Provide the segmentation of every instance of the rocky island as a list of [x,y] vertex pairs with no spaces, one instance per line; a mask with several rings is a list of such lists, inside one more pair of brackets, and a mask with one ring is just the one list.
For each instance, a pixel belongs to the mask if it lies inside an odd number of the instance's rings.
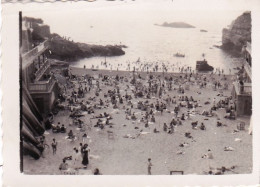
[[222,49],[234,54],[240,54],[243,46],[247,43],[245,42],[251,42],[251,13],[249,12],[244,12],[244,13],[231,23],[231,25],[227,27],[229,28],[224,28],[222,31],[222,45],[221,47]]
[[196,28],[192,25],[188,24],[184,22],[171,22],[173,23],[164,22],[164,23],[160,25],[161,24],[154,24],[157,26],[167,27],[176,28]]
[[121,49],[127,47],[124,45],[108,45],[104,46],[100,45],[92,45],[84,43],[75,42],[68,37],[63,37],[58,34],[54,33],[50,33],[50,26],[43,24],[43,19],[38,19],[27,17],[23,19],[25,19],[31,23],[31,29],[26,33],[24,33],[32,36],[33,43],[37,44],[42,42],[48,39],[49,41],[50,58],[66,61],[74,61],[79,59],[92,57],[97,56],[118,56],[123,55],[126,53]]

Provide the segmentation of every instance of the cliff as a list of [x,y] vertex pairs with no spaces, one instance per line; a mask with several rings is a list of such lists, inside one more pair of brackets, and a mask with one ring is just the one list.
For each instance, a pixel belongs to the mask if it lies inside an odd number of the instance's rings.
[[245,45],[247,41],[250,42],[251,42],[251,13],[249,12],[245,12],[235,20],[234,20],[228,28],[224,28],[222,31],[222,44],[221,48],[225,50],[233,53],[240,54],[242,49],[243,45]]
[[123,45],[114,45],[116,46],[110,45],[105,46],[99,45],[91,45],[83,43],[78,43],[71,40],[69,38],[63,37],[55,33],[51,34],[50,32],[50,28],[48,25],[44,25],[42,20],[40,19],[30,18],[26,17],[23,19],[27,19],[31,24],[32,30],[31,28],[31,33],[32,43],[36,44],[42,42],[47,39],[49,39],[50,43],[49,41],[50,46],[49,48],[51,52],[49,55],[50,58],[52,58],[64,61],[74,61],[83,58],[87,58],[97,56],[118,56],[123,55],[126,53],[121,49],[127,47]]
[[195,27],[189,24],[182,22],[174,22],[170,23],[164,22],[163,24],[159,25],[160,24],[156,24],[154,25],[165,27],[180,28],[195,28]]
[[83,43],[76,43],[72,41],[67,40],[60,37],[55,36],[50,39],[50,45],[51,57],[56,59],[68,61],[72,61],[77,60],[83,58],[87,58],[97,56],[117,56],[124,55],[125,53],[121,48],[120,46],[115,46],[109,45],[105,46],[97,45],[91,45]]

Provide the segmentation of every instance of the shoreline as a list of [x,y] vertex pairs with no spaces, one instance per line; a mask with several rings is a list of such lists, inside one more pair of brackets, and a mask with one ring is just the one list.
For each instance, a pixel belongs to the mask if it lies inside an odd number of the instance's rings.
[[[109,60],[103,59],[103,57],[93,57],[91,58],[86,58],[76,61],[69,63],[70,67],[82,68],[86,67],[87,69],[115,71],[132,71],[135,69],[136,72],[147,72],[147,70],[152,73],[157,72],[174,73],[189,72],[195,73],[197,72],[196,67],[196,62],[201,60],[194,60],[194,63],[190,64],[191,62],[181,61],[185,59],[175,59],[169,60],[160,60],[156,59],[155,61],[149,60],[144,60],[139,61],[133,60],[133,57],[128,57],[130,58],[124,59],[127,57],[113,58]],[[232,74],[236,74],[239,68],[243,62],[243,58],[233,58],[229,61],[223,61],[219,62],[219,65],[215,63],[217,62],[205,60],[208,62],[208,65],[213,67],[213,73],[219,73],[227,75]],[[197,73],[201,73],[210,74],[212,71],[203,71]]]
[[[86,69],[78,67],[74,67],[69,65],[69,69],[71,69],[74,74],[75,72],[75,75],[86,75],[83,73],[88,73],[89,75],[93,75],[98,73],[109,75],[115,75],[116,73],[119,75],[125,74],[125,75],[129,74],[133,74],[133,71],[121,70],[115,70],[99,69],[95,69],[95,70],[87,68]],[[184,73],[186,72],[151,72],[135,71],[136,74],[139,74],[143,76],[152,74],[153,75],[163,75],[163,73],[166,77],[170,75],[174,76],[181,75],[179,76],[183,75],[193,73],[191,74],[206,75],[219,76],[218,74],[207,72],[196,72],[194,73],[190,72]],[[237,76],[234,74],[220,74],[221,76],[224,75],[227,77],[232,77]]]

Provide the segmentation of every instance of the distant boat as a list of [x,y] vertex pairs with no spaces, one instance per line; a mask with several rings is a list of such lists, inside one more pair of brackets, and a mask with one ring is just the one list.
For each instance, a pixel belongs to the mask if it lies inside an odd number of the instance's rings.
[[200,32],[209,32],[207,30],[201,29]]
[[174,54],[175,57],[185,57],[185,54],[175,53],[177,54]]

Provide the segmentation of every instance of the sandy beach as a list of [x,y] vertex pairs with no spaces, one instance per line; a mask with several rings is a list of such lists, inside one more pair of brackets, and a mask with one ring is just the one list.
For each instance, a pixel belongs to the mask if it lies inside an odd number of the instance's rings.
[[[233,120],[225,118],[226,112],[225,108],[218,108],[211,117],[202,115],[203,111],[209,111],[214,104],[231,96],[232,85],[235,75],[201,74],[193,74],[188,82],[185,73],[151,73],[155,79],[165,81],[165,77],[171,77],[175,80],[170,91],[166,87],[166,83],[161,97],[152,94],[150,99],[134,96],[134,86],[129,82],[133,77],[133,72],[100,70],[94,71],[90,69],[76,68],[71,68],[70,72],[74,78],[66,79],[57,72],[55,76],[59,83],[65,87],[66,100],[61,104],[65,107],[54,116],[53,124],[64,124],[68,133],[54,133],[50,130],[45,131],[46,144],[50,146],[44,150],[43,155],[38,161],[25,155],[23,162],[25,174],[65,174],[58,169],[65,156],[73,156],[73,147],[79,148],[84,133],[88,133],[86,142],[89,147],[89,163],[86,169],[82,169],[81,158],[76,161],[72,160],[67,161],[69,167],[72,174],[93,174],[94,169],[98,168],[103,175],[147,175],[147,159],[151,158],[152,166],[151,171],[153,175],[169,175],[171,171],[182,171],[186,174],[206,174],[211,169],[224,167],[228,168],[235,166],[232,171],[225,172],[225,174],[233,174],[238,173],[243,174],[252,172],[252,135],[247,134],[250,121],[250,117],[240,117]],[[148,127],[145,127],[145,123],[140,121],[145,115],[146,111],[138,109],[138,102],[141,101],[156,104],[157,100],[166,104],[166,108],[162,113],[153,109],[155,122],[149,118]],[[85,124],[86,132],[81,132],[79,128],[73,124],[73,118],[69,117],[73,107],[77,108],[82,103],[88,102],[92,105],[98,105],[90,115],[87,111],[80,110],[82,116],[78,118]],[[85,88],[90,86],[81,78],[85,75],[94,77],[93,84],[90,90],[85,93],[83,98],[77,98],[76,102],[72,105],[67,102],[73,90],[78,90],[80,84]],[[116,90],[116,86],[120,87],[119,92],[123,99],[123,103],[117,103],[118,108],[114,108],[108,95],[108,90]],[[111,116],[110,125],[105,125],[103,129],[95,126],[98,120],[97,118],[91,119],[105,112]],[[143,72],[135,72],[136,81],[147,88],[150,74]],[[168,127],[173,118],[181,121],[183,125],[175,125],[172,135],[162,129],[165,122]],[[180,100],[181,96],[193,97],[198,106],[194,108],[189,108]],[[174,110],[177,104],[166,100],[168,98],[174,99],[178,104],[183,103],[176,118]],[[136,120],[126,119],[126,108],[131,108],[131,113],[136,116]],[[57,139],[57,153],[53,156],[51,144],[53,138]],[[65,138],[71,129],[77,140],[71,141]],[[126,93],[132,96],[132,108],[125,99]],[[242,122],[245,122],[245,130],[238,131],[236,126]],[[211,149],[213,159],[201,158]],[[110,77],[109,81],[102,81],[101,75]],[[194,130],[190,123],[198,121],[198,125]],[[216,80],[220,82],[222,86],[214,89]],[[207,130],[202,130],[198,127],[203,123]],[[180,87],[184,88],[184,94],[177,91]],[[100,98],[104,102],[104,106],[99,106]],[[222,122],[223,126],[217,127],[217,121]],[[224,147],[231,147],[232,150],[224,151]],[[184,136],[188,132],[193,138]],[[206,86],[201,87],[201,83],[207,82]],[[123,78],[115,81],[117,75]],[[180,120],[183,113],[186,120]],[[96,91],[98,82],[100,90]],[[227,88],[222,87],[226,82]],[[154,133],[155,128],[160,132]]]

